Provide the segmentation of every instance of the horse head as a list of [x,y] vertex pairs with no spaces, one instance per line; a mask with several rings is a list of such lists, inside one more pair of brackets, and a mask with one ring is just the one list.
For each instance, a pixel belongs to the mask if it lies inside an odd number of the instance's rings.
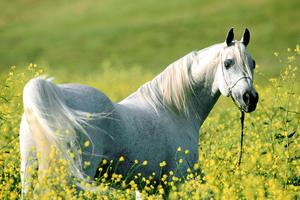
[[234,40],[233,28],[231,28],[228,33],[226,39],[224,43],[224,49],[220,52],[220,56],[219,63],[216,75],[218,80],[218,87],[222,95],[231,97],[237,106],[242,110],[246,112],[250,112],[255,111],[259,96],[254,87],[253,82],[253,74],[255,67],[255,61],[247,50],[247,46],[250,40],[250,31],[246,28],[243,36],[241,40],[239,41]]

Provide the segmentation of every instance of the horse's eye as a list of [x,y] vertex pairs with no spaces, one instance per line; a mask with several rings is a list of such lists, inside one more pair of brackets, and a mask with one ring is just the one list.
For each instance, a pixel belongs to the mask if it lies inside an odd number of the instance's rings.
[[253,70],[256,66],[256,63],[254,59],[253,62]]
[[226,61],[225,59],[224,65],[227,70],[233,63],[233,60],[231,59],[227,59]]

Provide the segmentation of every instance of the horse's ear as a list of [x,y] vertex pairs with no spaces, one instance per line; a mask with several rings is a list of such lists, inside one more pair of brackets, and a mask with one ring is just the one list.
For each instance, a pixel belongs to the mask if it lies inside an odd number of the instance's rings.
[[234,34],[233,29],[235,28],[231,28],[227,34],[226,41],[227,46],[231,46],[230,45],[232,42],[234,38]]
[[249,43],[250,39],[250,33],[248,29],[246,28],[243,36],[241,40],[241,41],[246,47]]

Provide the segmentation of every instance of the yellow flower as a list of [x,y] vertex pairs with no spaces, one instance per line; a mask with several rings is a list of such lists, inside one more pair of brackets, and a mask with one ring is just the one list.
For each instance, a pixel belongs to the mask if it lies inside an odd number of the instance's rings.
[[160,194],[164,194],[164,189],[162,188],[158,190],[160,191],[159,192]]
[[199,169],[199,165],[200,164],[196,163],[193,168],[195,169],[193,170],[198,170]]
[[142,164],[144,166],[146,166],[148,163],[147,159],[146,161],[145,159]]
[[104,165],[108,163],[109,162],[105,159],[102,161],[102,165],[103,163]]
[[296,45],[295,52],[298,52],[296,53],[300,54],[300,46],[298,45]]
[[87,118],[89,119],[91,117],[91,113],[87,112],[86,115]]
[[75,157],[74,153],[70,152],[70,157],[74,159]]
[[296,60],[295,56],[289,56],[288,59],[289,62],[292,62]]
[[190,173],[192,172],[190,168],[187,168],[187,172]]
[[122,188],[126,188],[126,186],[127,186],[125,181],[122,181],[122,185],[121,183]]
[[185,150],[184,154],[187,154],[185,155],[189,154],[189,150]]
[[131,179],[130,183],[129,183],[132,189],[136,189],[137,188],[137,184],[132,180]]
[[194,175],[195,174],[191,173],[187,176],[191,179],[194,179]]
[[178,152],[182,151],[182,149],[183,148],[179,147],[177,149]]
[[84,143],[84,147],[88,147],[90,145],[90,141],[88,140]]
[[87,167],[91,165],[91,162],[89,161],[84,161],[84,167]]
[[176,176],[173,176],[172,179],[175,183],[178,179]]
[[123,162],[125,160],[124,156],[121,156],[119,159],[120,162]]
[[159,167],[163,167],[167,165],[166,161],[162,161],[159,165],[161,166]]
[[105,172],[103,176],[105,177],[103,178],[105,178],[109,177],[108,176],[107,172],[106,174]]
[[33,66],[33,64],[31,62],[28,66],[29,71]]
[[168,175],[164,174],[161,179],[163,181],[165,181],[167,179]]

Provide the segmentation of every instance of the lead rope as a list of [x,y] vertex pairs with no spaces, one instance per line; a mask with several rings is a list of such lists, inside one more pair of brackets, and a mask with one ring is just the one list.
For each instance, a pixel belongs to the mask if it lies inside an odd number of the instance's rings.
[[240,119],[241,125],[241,133],[240,146],[239,159],[238,163],[238,167],[240,166],[242,158],[243,148],[243,144],[244,128],[244,123],[245,115],[244,111],[241,110],[241,115]]
[[240,167],[241,162],[242,158],[243,150],[243,146],[244,130],[244,124],[245,116],[245,112],[239,107],[234,99],[231,94],[231,89],[229,93],[229,94],[231,97],[234,103],[238,108],[241,112],[240,123],[241,121],[241,134],[240,145],[239,158],[237,166]]

